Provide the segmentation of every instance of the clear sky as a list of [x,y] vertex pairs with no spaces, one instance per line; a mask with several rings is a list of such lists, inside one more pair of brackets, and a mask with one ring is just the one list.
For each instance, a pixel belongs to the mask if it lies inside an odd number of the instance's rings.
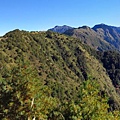
[[18,29],[31,31],[35,31],[46,30],[57,25],[68,25],[73,27],[77,27],[85,25],[92,27],[96,24],[102,23],[115,26],[120,26],[120,0],[1,0],[0,3],[0,35],[4,35],[7,32],[14,29]]

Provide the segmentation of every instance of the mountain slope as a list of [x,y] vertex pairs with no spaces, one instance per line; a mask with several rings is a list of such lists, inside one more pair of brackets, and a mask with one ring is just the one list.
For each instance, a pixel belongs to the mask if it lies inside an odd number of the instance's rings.
[[120,51],[120,27],[109,26],[104,24],[98,24],[100,25],[95,25],[92,29],[96,31],[98,34],[99,36],[100,34],[100,37],[107,41],[107,42],[111,44]]
[[80,27],[75,29],[68,30],[65,32],[63,33],[65,34],[73,37],[78,38],[84,43],[88,45],[97,50],[103,51],[106,50],[115,49],[115,47],[111,44],[110,44],[102,38],[101,37],[98,33],[89,27],[87,26],[82,26],[84,27]]
[[101,63],[94,57],[95,51],[90,48],[90,47],[83,44],[82,44],[80,40],[72,37],[66,36],[62,34],[54,33],[50,31],[44,32],[29,32],[17,30],[15,30],[6,34],[6,35],[1,38],[0,43],[0,62],[1,60],[0,66],[1,70],[0,72],[2,77],[4,67],[7,67],[7,69],[18,64],[19,64],[19,62],[29,61],[31,64],[35,66],[38,72],[40,80],[44,82],[45,86],[46,85],[53,90],[52,95],[53,97],[57,97],[58,98],[62,101],[64,100],[77,99],[77,95],[81,82],[88,79],[90,75],[95,79],[98,80],[99,83],[101,87],[101,91],[105,91],[112,99],[116,104],[118,108],[120,104],[120,98],[118,92],[117,94],[115,88],[113,85],[105,69]]

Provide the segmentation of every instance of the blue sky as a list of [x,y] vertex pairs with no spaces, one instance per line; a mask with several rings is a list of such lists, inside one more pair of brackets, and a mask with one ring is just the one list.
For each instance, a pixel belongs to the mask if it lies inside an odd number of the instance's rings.
[[35,31],[46,30],[57,25],[67,25],[75,27],[77,27],[85,25],[92,27],[96,24],[103,23],[110,25],[119,26],[120,26],[120,9],[119,4],[120,6],[120,0],[1,0],[0,3],[0,35],[4,35],[5,33],[14,29],[18,29],[31,31]]

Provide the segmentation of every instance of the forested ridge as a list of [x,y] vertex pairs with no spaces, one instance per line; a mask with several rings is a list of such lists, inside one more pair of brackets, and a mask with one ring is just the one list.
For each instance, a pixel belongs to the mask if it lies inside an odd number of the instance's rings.
[[4,120],[30,120],[34,119],[43,120],[94,120],[102,119],[104,120],[108,119],[115,120],[120,119],[119,112],[120,107],[119,78],[119,53],[115,51],[111,51],[99,52],[82,43],[79,39],[67,36],[62,34],[56,33],[50,31],[42,32],[35,32],[21,31],[17,29],[6,34],[0,38],[0,86],[1,84],[0,92],[0,118]]

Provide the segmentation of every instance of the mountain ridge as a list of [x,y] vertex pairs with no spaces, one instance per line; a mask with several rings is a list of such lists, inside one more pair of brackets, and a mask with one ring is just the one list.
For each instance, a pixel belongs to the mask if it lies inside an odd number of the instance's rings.
[[[114,79],[112,80],[107,73],[106,69],[97,57],[98,53],[87,45],[83,44],[78,38],[75,38],[61,34],[49,31],[43,32],[34,32],[20,31],[19,29],[9,32],[3,36],[0,42],[0,58],[1,62],[0,64],[1,68],[7,67],[7,69],[11,68],[11,67],[16,65],[21,61],[28,61],[33,65],[35,66],[39,75],[41,81],[43,81],[45,85],[46,85],[53,90],[52,95],[54,97],[58,97],[61,101],[65,99],[69,100],[75,98],[73,99],[77,99],[77,95],[79,87],[81,82],[86,80],[90,77],[88,76],[90,75],[99,82],[101,89],[101,91],[105,91],[109,96],[109,97],[115,101],[115,105],[118,109],[120,105],[120,98],[113,83]],[[0,72],[2,74],[5,72],[1,71]],[[108,59],[104,60],[102,57],[103,61],[108,61],[106,60]],[[108,72],[109,74],[109,70],[108,68]],[[114,72],[113,70],[113,74],[114,76]],[[58,93],[60,92],[61,94]]]

